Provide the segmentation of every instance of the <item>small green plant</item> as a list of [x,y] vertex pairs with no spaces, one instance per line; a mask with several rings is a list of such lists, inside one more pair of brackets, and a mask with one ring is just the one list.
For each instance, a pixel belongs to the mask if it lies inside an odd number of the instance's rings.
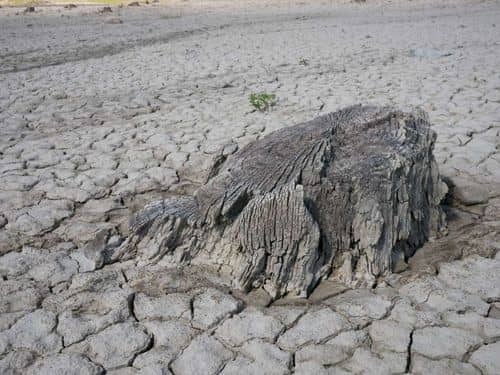
[[305,58],[300,58],[298,64],[299,62],[299,66],[300,65],[306,66],[309,65],[309,60]]
[[265,111],[269,109],[276,104],[277,100],[276,95],[272,94],[269,94],[265,92],[260,92],[262,93],[252,93],[249,98],[250,100],[251,105],[256,109],[260,111]]

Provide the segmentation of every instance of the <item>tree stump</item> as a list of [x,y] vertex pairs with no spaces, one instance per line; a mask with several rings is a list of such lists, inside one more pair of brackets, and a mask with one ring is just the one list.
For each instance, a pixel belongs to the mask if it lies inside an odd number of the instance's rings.
[[419,110],[404,112],[387,107],[353,106],[298,125],[276,131],[247,145],[226,161],[209,181],[192,196],[172,198],[149,204],[131,220],[129,237],[119,249],[118,256],[122,258],[138,257],[141,263],[154,262],[171,265],[193,264],[209,266],[228,278],[234,287],[247,291],[253,287],[262,286],[275,298],[288,293],[306,297],[322,277],[330,276],[352,286],[372,286],[378,277],[391,273],[394,262],[411,256],[425,241],[445,228],[444,215],[439,204],[447,189],[439,177],[437,165],[432,152],[436,136],[425,113]]

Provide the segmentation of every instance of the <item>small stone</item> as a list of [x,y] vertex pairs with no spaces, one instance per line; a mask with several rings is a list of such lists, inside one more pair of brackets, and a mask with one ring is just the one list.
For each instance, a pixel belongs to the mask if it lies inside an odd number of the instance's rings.
[[249,308],[241,313],[225,321],[216,331],[217,337],[236,346],[240,346],[246,341],[257,338],[265,339],[270,341],[274,341],[283,328],[283,324],[273,317],[264,315],[260,310]]
[[500,368],[500,342],[496,342],[496,343],[485,345],[480,348],[473,353],[468,361],[480,369],[484,375],[497,375]]
[[195,338],[191,343],[173,363],[171,367],[175,374],[180,375],[193,375],[197,374],[204,375],[214,375],[220,372],[225,363],[232,358],[232,353],[213,337],[204,334]]
[[104,373],[104,369],[101,367],[91,362],[82,355],[70,353],[68,354],[59,354],[43,358],[35,363],[35,365],[31,367],[27,373],[29,375],[51,375],[55,374],[76,375],[99,375]]
[[432,359],[439,359],[447,357],[461,360],[464,355],[472,348],[480,344],[483,340],[478,336],[462,329],[445,327],[427,327],[425,328],[416,330],[413,335],[412,351]]
[[286,331],[282,334],[278,340],[278,345],[287,350],[292,350],[300,346],[310,342],[314,343],[318,343],[322,340],[338,333],[341,331],[350,327],[350,325],[343,316],[327,308],[316,311],[307,313],[299,319],[295,326]]
[[242,306],[241,302],[229,295],[223,293],[216,289],[210,288],[194,298],[193,305],[193,325],[195,328],[206,329],[217,323],[223,318],[228,315],[239,311]]

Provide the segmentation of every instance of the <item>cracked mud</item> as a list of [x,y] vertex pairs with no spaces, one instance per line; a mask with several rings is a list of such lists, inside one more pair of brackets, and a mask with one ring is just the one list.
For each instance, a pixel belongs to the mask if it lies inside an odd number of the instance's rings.
[[[453,1],[438,7],[424,0],[405,3],[274,4],[264,9],[252,3],[220,4],[175,3],[169,7],[155,5],[118,9],[103,15],[97,7],[46,7],[24,15],[11,8],[0,8],[0,373],[5,374],[345,374],[497,374],[500,367],[500,145],[499,2]],[[245,295],[232,290],[215,276],[196,268],[170,270],[161,264],[142,268],[133,260],[117,262],[111,256],[128,235],[128,219],[148,201],[193,192],[211,176],[223,160],[249,142],[275,130],[357,103],[401,106],[418,105],[428,112],[437,136],[435,155],[450,190],[445,207],[449,224],[449,234],[425,245],[407,262],[402,260],[395,274],[377,281],[373,289],[351,289],[330,279],[322,282],[308,299],[284,298],[273,302],[261,288]],[[270,112],[254,112],[247,99],[251,92],[272,91],[279,100]]]

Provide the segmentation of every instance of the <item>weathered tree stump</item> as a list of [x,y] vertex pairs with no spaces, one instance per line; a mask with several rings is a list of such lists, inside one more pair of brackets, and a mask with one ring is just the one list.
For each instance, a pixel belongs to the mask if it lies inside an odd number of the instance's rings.
[[235,287],[245,290],[262,285],[274,298],[289,293],[306,296],[321,278],[329,275],[351,285],[370,286],[380,276],[391,272],[394,261],[412,255],[416,249],[445,226],[444,216],[439,204],[446,190],[439,177],[436,163],[432,153],[435,137],[425,113],[418,110],[407,113],[389,108],[353,106],[308,122],[279,130],[249,144],[224,163],[218,173],[193,195],[164,200],[147,205],[130,223],[131,234],[120,249],[120,257],[139,257],[141,262],[158,262],[175,265],[192,263],[212,266],[230,279]]

